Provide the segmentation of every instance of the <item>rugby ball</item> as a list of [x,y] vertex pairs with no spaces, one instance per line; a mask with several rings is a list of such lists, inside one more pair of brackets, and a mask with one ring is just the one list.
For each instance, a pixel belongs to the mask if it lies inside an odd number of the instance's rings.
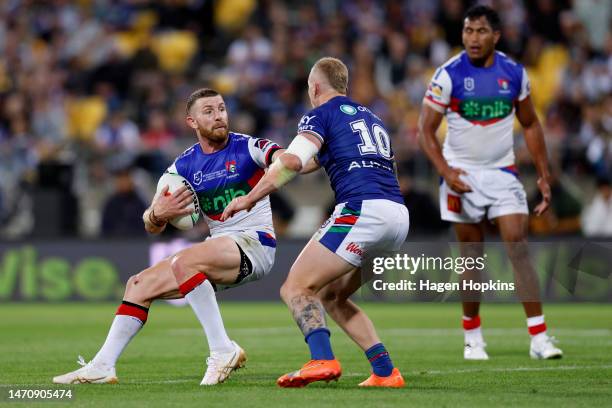
[[173,193],[181,187],[186,186],[192,195],[192,201],[187,208],[191,208],[195,211],[192,214],[175,217],[169,221],[175,228],[182,230],[188,230],[194,227],[200,216],[200,207],[198,198],[192,185],[183,177],[175,173],[164,173],[160,178],[157,185],[156,198],[161,192],[165,186],[169,187],[167,194],[168,195]]

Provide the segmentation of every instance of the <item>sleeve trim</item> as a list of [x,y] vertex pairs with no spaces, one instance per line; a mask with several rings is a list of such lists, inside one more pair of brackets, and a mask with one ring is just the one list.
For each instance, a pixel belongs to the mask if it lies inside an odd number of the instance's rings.
[[323,136],[322,136],[316,132],[311,130],[302,130],[298,132],[298,134],[303,133],[307,133],[312,135],[316,137],[323,143],[324,143],[324,140]]
[[265,156],[265,161],[266,167],[270,166],[273,154],[277,151],[282,149],[281,147],[277,145],[273,145],[272,148],[271,146]]
[[429,106],[433,109],[441,113],[445,113],[446,109],[448,106],[435,101],[429,97],[427,96],[423,99],[423,103]]

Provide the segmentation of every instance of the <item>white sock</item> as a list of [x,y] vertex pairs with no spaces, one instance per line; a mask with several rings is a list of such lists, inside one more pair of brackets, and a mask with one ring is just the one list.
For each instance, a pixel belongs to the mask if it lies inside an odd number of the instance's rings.
[[471,343],[469,344],[478,343],[484,343],[483,335],[482,334],[481,327],[476,328],[468,330],[464,330],[464,336],[465,342],[466,344]]
[[189,303],[201,324],[204,329],[208,342],[210,353],[217,352],[229,352],[235,349],[225,330],[213,287],[207,279],[185,296],[185,298]]
[[119,357],[125,348],[142,327],[143,323],[139,318],[127,315],[116,315],[110,328],[105,342],[92,361],[96,364],[106,365],[104,366],[114,367]]
[[539,325],[545,323],[544,315],[540,315],[538,316],[528,317],[527,320],[527,326],[530,327]]
[[477,321],[478,327],[470,329],[464,329],[464,339],[466,344],[471,343],[469,344],[478,343],[484,343],[480,324],[480,320],[479,316],[471,317],[463,316],[462,320],[465,328],[466,322],[472,321],[475,319],[479,320]]

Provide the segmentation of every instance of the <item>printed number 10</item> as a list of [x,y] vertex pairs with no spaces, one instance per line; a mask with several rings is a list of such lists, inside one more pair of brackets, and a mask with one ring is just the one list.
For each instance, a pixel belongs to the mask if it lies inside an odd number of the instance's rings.
[[349,123],[353,132],[358,132],[363,142],[358,146],[361,154],[364,155],[375,154],[379,154],[386,159],[391,159],[391,149],[389,136],[385,129],[380,125],[376,123],[372,125],[372,131],[369,130],[364,119]]

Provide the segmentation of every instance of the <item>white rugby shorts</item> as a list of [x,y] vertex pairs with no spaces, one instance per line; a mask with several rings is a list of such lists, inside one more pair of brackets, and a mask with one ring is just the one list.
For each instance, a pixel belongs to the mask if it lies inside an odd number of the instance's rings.
[[526,194],[522,184],[519,180],[515,165],[501,168],[471,169],[461,168],[468,174],[459,176],[461,180],[470,186],[471,192],[459,194],[452,190],[442,178],[440,186],[440,213],[443,220],[460,223],[479,223],[485,215],[491,220],[501,216],[512,214],[528,214],[528,208]]
[[353,201],[337,204],[332,215],[312,237],[317,240],[326,247],[352,265],[360,267],[365,259],[387,252],[398,251],[406,239],[409,228],[409,214],[405,205],[387,199],[372,199],[374,200]]
[[252,271],[248,274],[242,274],[243,269],[241,264],[241,272],[236,283],[229,285],[216,284],[216,290],[222,290],[241,285],[264,278],[271,270],[274,264],[276,245],[276,240],[273,234],[264,231],[248,230],[249,231],[232,232],[226,235],[236,242],[236,243],[249,259],[252,266]]

